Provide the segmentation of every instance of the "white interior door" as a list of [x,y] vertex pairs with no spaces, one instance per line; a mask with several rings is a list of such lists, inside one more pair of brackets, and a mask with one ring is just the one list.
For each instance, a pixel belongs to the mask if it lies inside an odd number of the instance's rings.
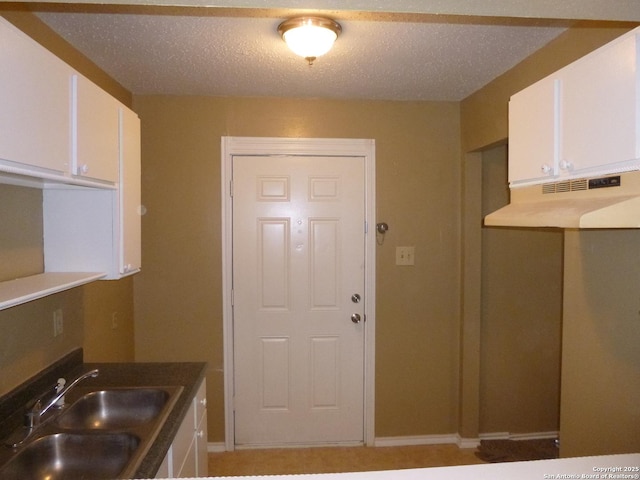
[[248,446],[364,442],[364,367],[365,221],[365,163],[363,157],[283,156],[233,156],[233,316],[235,444]]

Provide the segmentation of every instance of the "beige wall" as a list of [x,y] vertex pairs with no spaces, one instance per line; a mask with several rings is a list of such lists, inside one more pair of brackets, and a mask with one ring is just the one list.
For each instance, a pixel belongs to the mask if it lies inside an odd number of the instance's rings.
[[[143,178],[143,202],[148,212],[143,218],[143,272],[135,278],[136,327],[136,359],[204,360],[209,362],[210,440],[224,440],[223,419],[220,209],[220,139],[222,135],[373,138],[376,142],[377,180],[377,218],[391,226],[383,245],[377,248],[376,436],[443,434],[456,432],[457,319],[459,315],[458,237],[459,213],[459,105],[452,103],[376,102],[247,98],[150,97],[135,97],[135,106],[142,118]],[[395,245],[416,245],[416,267],[395,267]]]
[[[480,382],[480,411],[479,432],[484,433],[508,432],[512,434],[528,434],[536,432],[556,432],[559,428],[561,336],[562,306],[562,261],[563,235],[560,229],[482,228],[482,273]],[[503,145],[483,152],[482,205],[483,216],[509,204],[507,181],[507,147]]]
[[[83,347],[85,361],[133,362],[133,326],[131,294],[121,290],[132,291],[131,287],[126,285],[126,281],[114,282],[101,281],[0,311],[0,395],[8,392],[75,348]],[[58,309],[63,311],[64,334],[53,338],[53,312]],[[119,328],[111,329],[111,312],[118,312]],[[131,306],[122,303],[131,298]]]
[[[22,305],[0,311],[0,395],[8,392],[75,348],[82,345],[82,339],[85,326],[82,311],[78,306],[82,304],[82,289],[78,288]],[[55,309],[63,310],[64,334],[53,338],[52,314]]]
[[92,362],[121,362],[134,361],[134,322],[133,277],[127,277],[116,281],[104,281],[94,282],[82,287],[83,294],[82,299],[84,323],[84,335],[83,344],[85,361]]
[[43,249],[42,194],[40,190],[0,184],[0,224],[2,231],[0,238],[0,281],[5,281],[28,275],[35,274],[42,272],[44,263]]
[[561,421],[561,453],[563,457],[585,455],[640,452],[640,356],[639,352],[640,330],[640,257],[637,252],[640,241],[640,230],[603,230],[587,231],[567,230],[566,235],[565,255],[564,310]]

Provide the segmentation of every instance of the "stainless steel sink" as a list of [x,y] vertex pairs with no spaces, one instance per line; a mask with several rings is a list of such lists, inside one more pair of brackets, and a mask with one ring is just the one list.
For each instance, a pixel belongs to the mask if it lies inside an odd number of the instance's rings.
[[77,387],[66,397],[67,405],[59,412],[53,411],[27,440],[18,444],[13,448],[0,448],[0,479],[5,480],[31,479],[35,480],[133,478],[183,390],[183,386],[149,387],[113,387],[105,388],[84,386]]
[[129,462],[140,444],[140,440],[137,436],[127,433],[108,433],[92,434],[58,433],[37,438],[22,450],[0,470],[0,479],[31,479],[35,480],[78,479],[110,479],[117,478]]
[[154,388],[123,388],[95,391],[87,394],[76,401],[63,413],[59,416],[56,422],[62,429],[109,430],[119,430],[135,427],[152,421],[159,416],[170,397],[169,392],[164,389]]

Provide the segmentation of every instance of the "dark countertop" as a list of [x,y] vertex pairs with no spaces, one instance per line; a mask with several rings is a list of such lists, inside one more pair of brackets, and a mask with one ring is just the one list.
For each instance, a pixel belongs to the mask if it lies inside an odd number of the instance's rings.
[[172,410],[135,474],[135,478],[154,478],[163,461],[201,383],[205,377],[206,363],[194,362],[111,363],[83,363],[81,348],[68,355],[4,396],[0,397],[0,438],[4,438],[6,434],[21,423],[26,403],[54,383],[59,376],[72,377],[86,371],[97,368],[101,371],[97,378],[90,378],[83,381],[83,386],[94,386],[103,388],[114,387],[157,386],[182,386],[183,389]]

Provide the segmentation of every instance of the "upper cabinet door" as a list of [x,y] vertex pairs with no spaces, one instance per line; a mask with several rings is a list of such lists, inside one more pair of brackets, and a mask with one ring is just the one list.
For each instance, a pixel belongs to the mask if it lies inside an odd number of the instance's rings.
[[70,82],[72,71],[70,67],[4,20],[0,18],[0,63],[1,67],[0,82],[0,159],[45,169],[58,173],[68,172],[70,160]]
[[120,111],[120,184],[118,202],[119,200],[119,239],[116,239],[116,243],[119,247],[119,275],[125,275],[137,272],[141,267],[141,151],[140,138],[140,121],[135,112],[123,107]]
[[638,96],[640,92],[638,82],[638,36],[629,35],[603,47],[581,61],[576,62],[564,70],[562,76],[562,138],[560,158],[560,166],[568,173],[593,172],[605,171],[607,166],[615,167],[617,163],[633,161],[640,156],[638,149],[638,114],[640,107]]
[[558,133],[559,81],[554,78],[546,78],[534,84],[530,87],[512,96],[509,105],[509,167],[508,172],[510,185],[517,185],[520,181],[545,180],[556,175],[558,171]]
[[119,102],[96,85],[81,75],[73,75],[73,119],[74,147],[72,169],[73,175],[114,183],[118,182],[119,144]]

